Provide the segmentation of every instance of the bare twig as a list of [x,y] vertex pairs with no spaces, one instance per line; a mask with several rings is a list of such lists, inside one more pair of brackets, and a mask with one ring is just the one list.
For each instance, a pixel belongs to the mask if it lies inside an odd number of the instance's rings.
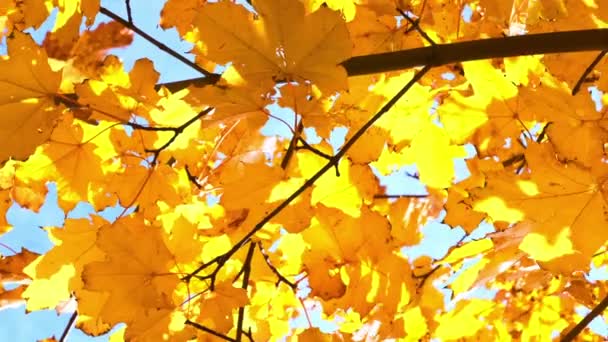
[[297,144],[297,143],[300,138],[302,131],[303,133],[304,126],[302,120],[300,120],[294,132],[291,140],[287,150],[284,157],[281,162],[281,167],[282,169],[286,169],[295,151]]
[[575,85],[572,90],[572,95],[576,95],[579,91],[587,76],[592,72],[595,67],[600,61],[608,52],[608,50],[602,50],[596,57],[583,73]]
[[65,342],[69,333],[74,325],[75,322],[78,316],[78,314],[77,310],[74,310],[61,336],[58,341],[61,342]]
[[202,185],[200,184],[199,183],[196,177],[190,171],[188,165],[184,165],[186,166],[184,167],[188,180],[196,186],[198,190],[202,189]]
[[308,150],[321,157],[327,160],[329,160],[333,157],[329,155],[310,145],[306,140],[301,137],[297,141],[302,144],[301,146],[297,146],[296,148],[297,150],[302,149]]
[[561,342],[569,342],[574,341],[579,334],[583,331],[588,324],[605,310],[608,305],[608,295],[603,298],[601,302],[597,305],[571,330],[561,338]]
[[220,338],[226,341],[235,342],[236,342],[236,340],[230,337],[215,331],[198,323],[194,322],[190,320],[186,320],[184,324],[192,326],[195,328]]
[[421,37],[427,41],[431,46],[435,46],[436,44],[432,39],[425,31],[420,28],[419,24],[420,20],[414,20],[407,15],[402,9],[397,8],[397,10],[402,16],[405,19],[411,24],[413,29],[414,29],[419,33]]
[[[250,276],[251,272],[251,265],[253,254],[255,250],[255,243],[251,242],[250,243],[246,258],[243,265],[243,274],[242,289],[247,290]],[[241,342],[243,333],[243,326],[244,320],[245,306],[242,306],[239,308],[237,321],[236,340],[237,342]]]
[[132,22],[125,20],[113,12],[109,10],[104,7],[100,7],[100,12],[103,14],[120,23],[124,26],[130,29],[154,45],[161,50],[165,52],[191,68],[204,75],[208,79],[214,83],[218,80],[220,76],[216,74],[210,72],[204,69],[195,63],[189,60],[175,51],[148,34],[136,26],[132,24]]
[[158,158],[161,152],[172,144],[179,135],[189,126],[213,110],[213,107],[208,107],[189,120],[183,124],[177,127],[156,127],[144,126],[134,123],[129,123],[127,124],[136,129],[151,131],[168,131],[173,132],[173,136],[168,140],[160,147],[155,149],[146,149],[146,152],[153,153],[153,159],[152,163],[154,164]]
[[127,13],[128,22],[132,25],[134,25],[133,19],[132,17],[132,13],[130,0],[125,0],[125,4]]
[[417,286],[418,289],[422,288],[429,277],[437,271],[440,267],[438,264],[437,266],[433,267],[430,271],[420,275],[415,275],[415,273],[412,277],[415,279],[420,279],[420,281]]
[[297,289],[297,285],[294,283],[290,281],[278,271],[276,267],[272,264],[268,256],[262,246],[258,241],[258,247],[260,251],[263,256],[266,263],[271,270],[277,277],[278,279],[276,284],[277,286],[282,282],[289,286],[291,289],[295,291]]

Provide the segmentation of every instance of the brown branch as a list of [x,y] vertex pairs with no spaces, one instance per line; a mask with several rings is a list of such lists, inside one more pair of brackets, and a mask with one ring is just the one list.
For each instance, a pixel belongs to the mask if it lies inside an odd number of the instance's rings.
[[74,310],[73,314],[71,315],[69,320],[61,336],[58,341],[61,342],[63,342],[67,340],[67,337],[75,322],[78,316],[78,314],[77,310]]
[[294,283],[290,281],[278,271],[278,269],[272,264],[268,255],[263,248],[260,242],[258,242],[258,247],[261,253],[262,254],[267,265],[270,269],[277,277],[277,281],[276,286],[277,286],[282,282],[289,286],[294,292],[297,288],[297,284]]
[[570,342],[575,340],[575,339],[589,323],[604,311],[608,305],[608,295],[603,298],[601,302],[595,307],[571,330],[565,335],[561,338],[561,342]]
[[419,25],[420,21],[418,20],[414,20],[407,15],[404,11],[398,8],[397,9],[398,13],[412,25],[412,26],[409,30],[413,29],[417,31],[423,39],[427,41],[431,46],[436,46],[436,44],[432,38],[423,30],[421,29]]
[[[251,265],[253,254],[255,250],[255,244],[251,241],[249,247],[245,261],[243,265],[243,274],[242,289],[247,290],[249,282],[249,278],[251,273]],[[241,342],[243,333],[243,326],[244,320],[245,306],[239,307],[237,322],[236,339],[237,342]]]
[[354,57],[342,63],[349,76],[362,75],[401,70],[423,65],[439,66],[453,63],[485,59],[542,54],[608,50],[608,29],[595,29],[591,30],[568,31],[534,34],[477,40],[445,44],[386,53]]
[[220,338],[226,341],[235,342],[236,342],[236,340],[230,337],[215,331],[198,323],[188,320],[186,320],[184,324],[192,326],[197,329],[203,331],[212,335]]
[[198,113],[198,114],[181,125],[177,127],[154,127],[144,126],[134,123],[129,123],[127,124],[136,129],[152,131],[169,131],[173,132],[173,136],[168,140],[160,147],[155,149],[146,149],[145,151],[153,154],[153,159],[152,164],[154,164],[158,158],[161,152],[171,145],[182,132],[190,125],[209,113],[215,108],[209,107]]
[[127,13],[128,22],[133,25],[134,25],[133,19],[132,17],[132,13],[130,0],[125,0],[125,5]]
[[324,166],[308,179],[305,183],[274,209],[264,217],[242,238],[227,252],[215,258],[211,261],[201,266],[184,278],[184,280],[188,280],[196,276],[197,273],[215,264],[215,268],[211,275],[215,276],[231,256],[235,253],[243,246],[267,223],[289,205],[294,200],[310,187],[326,172],[333,167],[338,164],[340,160],[346,153],[371,126],[387,112],[391,109],[396,102],[421,78],[431,69],[431,66],[426,66],[418,71],[408,83],[382,107],[379,111],[354,133],[352,137],[343,145],[339,152],[334,155]]
[[572,95],[576,95],[579,91],[586,78],[600,61],[608,52],[608,50],[603,50],[605,51],[600,52],[592,62],[586,69],[580,77],[576,84],[575,85],[572,90]]
[[[437,66],[460,62],[496,58],[511,57],[529,55],[608,50],[608,29],[585,30],[554,32],[475,40],[462,42],[443,44],[438,44],[431,46],[385,53],[353,57],[341,63],[349,76],[364,75],[402,70],[426,65]],[[217,79],[199,78],[159,84],[156,87],[164,86],[173,92],[191,85],[200,86],[216,83]]]
[[101,13],[120,23],[124,26],[135,32],[149,42],[161,50],[170,55],[191,68],[202,74],[210,81],[216,82],[220,76],[204,69],[195,63],[186,58],[148,34],[133,24],[133,23],[122,18],[113,12],[102,6],[100,9]]
[[286,169],[295,151],[297,144],[298,140],[299,140],[304,128],[303,121],[304,120],[300,120],[293,134],[292,139],[291,139],[287,150],[284,157],[281,162],[280,166],[284,170]]

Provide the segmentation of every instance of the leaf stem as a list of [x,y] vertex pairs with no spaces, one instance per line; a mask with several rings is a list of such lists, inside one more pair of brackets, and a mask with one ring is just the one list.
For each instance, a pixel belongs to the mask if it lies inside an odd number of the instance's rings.
[[186,320],[184,324],[189,325],[195,328],[208,333],[212,335],[220,338],[226,341],[235,342],[236,342],[236,340],[230,337],[215,331],[198,323],[194,322],[190,320]]
[[592,62],[585,70],[575,85],[572,90],[572,95],[576,95],[579,91],[587,76],[592,72],[595,67],[608,52],[608,49],[600,52]]

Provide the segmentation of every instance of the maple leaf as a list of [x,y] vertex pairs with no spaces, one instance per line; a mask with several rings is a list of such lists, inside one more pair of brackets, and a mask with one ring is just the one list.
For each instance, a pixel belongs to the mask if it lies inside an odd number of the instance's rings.
[[[194,25],[200,32],[201,38],[205,45],[203,55],[218,63],[232,62],[236,69],[240,71],[244,78],[256,83],[269,79],[280,80],[311,81],[321,89],[327,92],[346,88],[346,75],[343,68],[337,64],[350,57],[351,48],[345,23],[338,14],[324,7],[309,15],[305,15],[304,9],[300,1],[290,0],[271,1],[265,0],[254,1],[254,6],[259,16],[256,21],[244,7],[228,2],[222,2],[214,4],[205,4],[194,21]],[[301,37],[297,40],[285,39],[284,37]],[[224,16],[230,20],[223,20]]]
[[52,308],[58,305],[61,301],[69,299],[71,293],[82,290],[83,283],[79,276],[83,269],[84,265],[103,258],[103,254],[95,245],[98,229],[106,223],[103,219],[95,216],[91,222],[85,219],[68,220],[62,229],[49,229],[51,238],[56,246],[50,251],[40,257],[26,268],[26,272],[34,279],[22,296],[27,300],[27,310],[36,310]]
[[[606,220],[605,215],[607,206],[602,189],[605,180],[606,168],[604,164],[597,164],[594,168],[589,169],[570,164],[562,164],[553,156],[551,144],[531,144],[526,150],[526,160],[532,172],[529,179],[504,175],[500,178],[496,177],[489,178],[486,188],[475,192],[476,202],[473,209],[488,213],[494,220],[514,223],[523,220],[532,221],[531,233],[523,239],[520,248],[539,261],[548,262],[555,259],[554,267],[564,272],[586,269],[591,257],[604,242],[605,231],[596,224]],[[560,261],[559,257],[569,257]]]
[[[113,324],[126,321],[129,325],[127,336],[131,328],[136,330],[159,319],[158,315],[166,316],[176,307],[171,296],[179,281],[176,275],[170,271],[174,263],[173,257],[163,242],[160,229],[145,225],[141,217],[127,217],[121,219],[113,224],[101,227],[97,234],[96,246],[106,254],[106,260],[86,264],[82,273],[82,278],[85,290],[108,293],[107,298],[95,304],[100,308],[99,316],[103,321]],[[120,230],[119,235],[113,233]]]
[[[0,120],[0,146],[2,146],[0,153],[0,160],[5,160],[11,157],[18,159],[25,159],[33,152],[36,147],[48,139],[56,120],[62,111],[61,107],[56,106],[55,101],[61,78],[61,73],[51,70],[47,62],[47,57],[43,50],[38,47],[29,36],[19,33],[7,41],[10,58],[0,61],[0,109],[4,114]],[[24,79],[23,74],[31,76]]]

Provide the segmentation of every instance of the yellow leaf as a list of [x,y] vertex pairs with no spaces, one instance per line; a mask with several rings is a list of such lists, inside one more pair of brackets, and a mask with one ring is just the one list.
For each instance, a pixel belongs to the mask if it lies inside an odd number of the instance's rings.
[[521,220],[528,220],[532,226],[531,233],[536,233],[525,240],[524,249],[545,261],[559,256],[576,255],[578,262],[563,265],[566,272],[587,268],[592,256],[608,237],[608,235],[598,222],[606,222],[607,205],[603,191],[608,169],[604,163],[595,163],[591,169],[572,163],[563,163],[558,160],[550,144],[530,144],[525,151],[525,157],[531,171],[528,177],[519,177],[507,174],[495,174],[487,178],[487,188],[475,192],[476,202],[474,206],[475,210],[488,213],[493,219],[514,223]]
[[103,259],[103,254],[95,245],[98,229],[108,223],[95,215],[92,222],[86,219],[73,219],[67,220],[63,228],[50,229],[50,236],[55,245],[53,249],[40,257],[26,269],[33,280],[23,295],[27,300],[27,310],[36,310],[54,308],[60,301],[69,299],[71,293],[81,289],[83,285],[80,275],[85,264]]
[[[326,93],[346,88],[346,74],[343,68],[337,65],[350,56],[351,46],[345,23],[336,12],[323,8],[309,15],[305,15],[304,6],[297,0],[260,0],[253,3],[260,18],[256,19],[244,7],[228,2],[205,4],[193,23],[199,31],[206,50],[203,54],[215,62],[222,63],[232,62],[245,78],[256,84],[269,79],[293,80],[300,81],[309,80]],[[299,39],[287,39],[283,37],[299,37]]]
[[419,171],[421,182],[432,188],[446,188],[450,187],[455,176],[455,169],[454,158],[462,158],[467,156],[464,147],[450,144],[450,140],[443,129],[433,124],[427,124],[425,128],[414,138],[409,149],[405,152],[407,157],[406,162],[411,163],[415,163]]
[[104,226],[98,230],[96,245],[107,255],[105,261],[97,261],[85,265],[82,275],[85,290],[108,293],[107,299],[100,304],[99,317],[105,322],[113,324],[120,322],[128,322],[127,334],[138,326],[150,324],[149,320],[154,319],[149,316],[172,310],[175,306],[171,295],[179,282],[178,277],[169,271],[173,266],[174,262],[173,257],[165,245],[161,236],[161,231],[157,228],[146,225],[141,217],[123,217],[113,224]]
[[249,301],[246,290],[245,289],[233,287],[231,284],[222,283],[215,286],[214,290],[205,293],[200,305],[200,310],[203,315],[199,319],[203,325],[209,326],[216,331],[223,333],[229,332],[233,325],[233,310],[246,305]]
[[446,341],[455,340],[463,337],[474,336],[485,324],[480,316],[495,305],[497,304],[492,301],[484,300],[471,300],[469,301],[462,301],[458,302],[455,308],[451,312],[444,316],[439,321],[439,325],[436,329],[434,335],[436,337]]
[[45,52],[38,47],[29,36],[18,32],[13,38],[7,39],[8,51],[10,58],[0,60],[0,113],[0,160],[4,161],[10,157],[17,159],[25,159],[33,152],[36,147],[47,140],[50,136],[56,120],[61,112],[61,107],[56,106],[55,97],[61,81],[61,73],[52,71],[48,64]]

